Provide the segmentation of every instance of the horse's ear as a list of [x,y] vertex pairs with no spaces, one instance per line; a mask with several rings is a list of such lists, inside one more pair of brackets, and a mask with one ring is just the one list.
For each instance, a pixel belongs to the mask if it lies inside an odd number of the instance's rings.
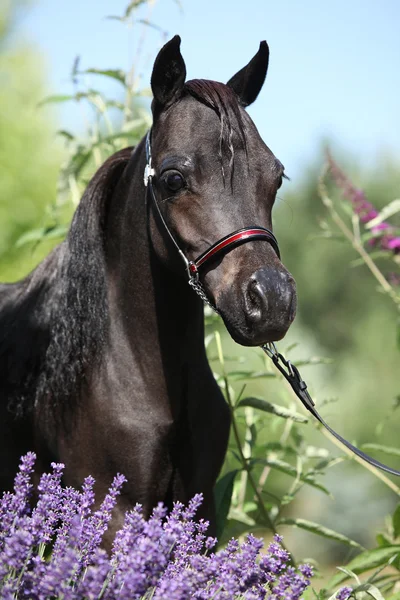
[[151,86],[154,98],[154,107],[163,108],[171,104],[180,96],[185,82],[186,74],[186,69],[184,61],[180,52],[180,46],[181,40],[180,36],[176,35],[168,42],[163,47],[158,54],[155,61],[151,78]]
[[257,53],[247,65],[238,72],[228,81],[227,85],[235,91],[244,107],[248,106],[255,101],[264,83],[268,67],[269,57],[269,48],[266,41],[262,41]]

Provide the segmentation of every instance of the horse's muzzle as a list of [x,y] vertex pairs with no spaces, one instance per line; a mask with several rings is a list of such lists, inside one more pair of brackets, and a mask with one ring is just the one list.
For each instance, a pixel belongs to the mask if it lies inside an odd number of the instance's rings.
[[282,339],[286,333],[295,316],[296,310],[296,289],[294,280],[288,271],[284,268],[280,269],[269,267],[263,267],[254,272],[247,281],[242,284],[241,298],[232,298],[232,291],[225,292],[221,297],[218,307],[224,319],[227,329],[235,341],[245,346],[257,346],[265,343]]

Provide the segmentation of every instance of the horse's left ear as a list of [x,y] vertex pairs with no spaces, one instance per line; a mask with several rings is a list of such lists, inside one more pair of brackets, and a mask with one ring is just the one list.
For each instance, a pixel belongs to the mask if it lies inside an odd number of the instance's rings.
[[266,41],[262,41],[257,53],[248,64],[237,73],[228,81],[227,85],[235,91],[241,102],[242,106],[246,107],[255,101],[263,85],[267,73],[269,58],[269,48]]
[[177,100],[181,93],[185,82],[186,74],[186,69],[184,61],[180,51],[180,46],[181,40],[180,36],[176,35],[168,42],[163,47],[158,54],[155,61],[151,78],[151,86],[154,98],[153,110],[157,108],[165,108]]

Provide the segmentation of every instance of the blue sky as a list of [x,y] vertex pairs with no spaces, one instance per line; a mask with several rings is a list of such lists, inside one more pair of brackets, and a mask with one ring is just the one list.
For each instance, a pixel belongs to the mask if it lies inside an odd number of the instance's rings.
[[[68,78],[75,55],[81,55],[82,67],[113,68],[130,68],[144,29],[144,40],[141,52],[140,71],[144,85],[148,84],[154,58],[163,40],[177,33],[182,36],[182,53],[185,59],[189,78],[199,77],[226,81],[255,54],[260,40],[267,39],[271,51],[269,72],[266,83],[257,101],[249,110],[265,141],[284,164],[289,175],[296,176],[318,155],[322,139],[331,139],[335,147],[353,154],[362,165],[368,166],[388,152],[400,157],[400,113],[399,106],[400,84],[400,2],[396,0],[336,0],[332,2],[317,0],[241,0],[182,0],[182,11],[174,0],[160,0],[150,9],[146,6],[141,9],[140,17],[148,18],[163,29],[164,33],[136,24],[131,30],[115,21],[104,19],[106,15],[121,15],[128,0],[70,0],[66,2],[51,0],[38,0],[20,24],[24,37],[39,44],[48,61],[50,86],[54,93],[69,93],[71,88]],[[60,113],[61,126],[76,128],[76,114],[66,104]]]

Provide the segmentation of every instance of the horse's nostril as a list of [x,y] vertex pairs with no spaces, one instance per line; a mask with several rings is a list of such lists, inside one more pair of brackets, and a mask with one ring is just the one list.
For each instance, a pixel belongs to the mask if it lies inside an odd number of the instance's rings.
[[253,321],[258,321],[262,319],[266,314],[268,310],[268,300],[265,291],[258,280],[252,280],[248,285],[246,297],[247,301],[247,306],[249,315]]

